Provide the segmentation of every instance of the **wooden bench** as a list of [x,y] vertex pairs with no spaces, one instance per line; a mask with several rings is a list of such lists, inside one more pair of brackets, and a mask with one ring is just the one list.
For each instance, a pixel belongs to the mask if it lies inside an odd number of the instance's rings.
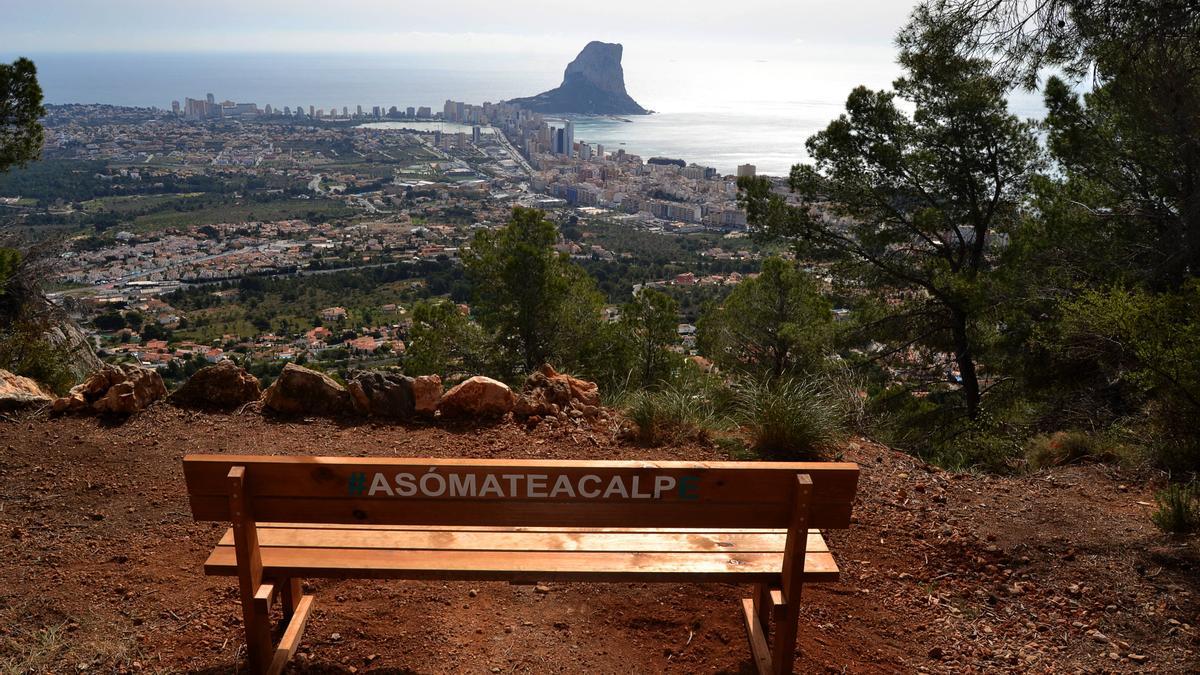
[[[791,673],[794,657],[802,584],[837,580],[839,570],[818,528],[848,528],[858,479],[857,464],[837,463],[572,461],[189,455],[183,461],[192,514],[196,520],[233,522],[204,564],[206,574],[238,577],[250,669],[259,673],[279,673],[297,649],[314,599],[300,591],[302,577],[505,581],[658,582],[718,582],[755,584],[753,596],[742,602],[754,662],[761,673]],[[273,632],[269,613],[276,598],[280,599],[284,621]]]

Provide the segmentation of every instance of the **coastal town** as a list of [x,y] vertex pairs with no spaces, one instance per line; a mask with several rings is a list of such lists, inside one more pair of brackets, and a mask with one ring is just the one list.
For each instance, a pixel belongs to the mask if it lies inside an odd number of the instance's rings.
[[[593,237],[595,227],[696,241],[657,278],[639,277],[614,303],[626,300],[637,287],[673,288],[683,293],[731,287],[752,270],[761,254],[745,236],[745,215],[736,202],[736,177],[677,159],[651,158],[574,139],[574,122],[530,112],[517,105],[447,101],[437,113],[426,107],[323,110],[219,102],[211,95],[165,109],[94,105],[50,106],[46,124],[45,167],[71,176],[77,199],[50,198],[35,184],[21,194],[19,184],[0,189],[0,217],[72,232],[59,264],[55,296],[90,333],[101,354],[183,374],[188,363],[212,362],[233,355],[282,363],[300,358],[387,359],[403,353],[409,322],[400,299],[415,300],[429,293],[409,290],[391,299],[377,293],[349,309],[335,305],[289,312],[285,326],[266,318],[251,322],[209,322],[171,301],[202,288],[224,302],[237,302],[240,279],[290,278],[405,266],[404,276],[420,276],[417,265],[447,270],[476,231],[502,225],[514,206],[538,208],[576,236],[564,237],[557,249],[577,260],[621,265],[640,254],[617,236]],[[682,316],[678,334],[684,352],[694,347],[694,319]],[[96,317],[137,314],[141,323],[96,322]],[[754,175],[754,166],[738,167],[738,175]],[[339,327],[334,335],[320,323]]]

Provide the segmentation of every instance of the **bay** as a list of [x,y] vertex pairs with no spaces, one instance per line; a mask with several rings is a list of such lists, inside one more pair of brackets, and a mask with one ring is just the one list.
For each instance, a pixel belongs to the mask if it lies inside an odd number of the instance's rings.
[[[101,103],[170,109],[171,101],[213,93],[217,100],[324,109],[425,106],[439,112],[446,99],[479,103],[530,95],[558,85],[564,64],[544,56],[497,55],[193,53],[154,54],[138,53],[33,53],[47,103]],[[812,53],[800,59],[772,60],[746,58],[733,54],[701,54],[669,59],[640,59],[637,52],[626,51],[624,66],[628,93],[656,114],[621,118],[574,116],[577,140],[648,157],[665,156],[713,167],[731,175],[739,164],[754,164],[760,174],[786,175],[793,163],[806,160],[804,141],[841,113],[847,95],[857,84],[882,89],[898,74],[892,49],[884,47]],[[1041,116],[1037,95],[1016,92],[1009,107],[1022,116]],[[0,49],[0,60],[17,57]]]

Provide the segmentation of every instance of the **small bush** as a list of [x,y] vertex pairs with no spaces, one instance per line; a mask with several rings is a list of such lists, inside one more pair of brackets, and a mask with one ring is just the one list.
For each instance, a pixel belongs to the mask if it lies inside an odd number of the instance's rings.
[[1155,494],[1158,509],[1150,516],[1155,525],[1164,532],[1174,534],[1185,534],[1200,530],[1200,489],[1194,484],[1173,484]]
[[626,416],[634,425],[634,434],[637,441],[646,445],[654,446],[694,439],[706,439],[714,429],[722,427],[722,421],[714,408],[712,399],[704,391],[675,386],[668,386],[657,390],[639,390],[628,395],[621,406]]
[[737,389],[736,408],[739,420],[749,431],[754,449],[763,454],[794,459],[810,459],[819,457],[823,449],[840,436],[845,412],[841,402],[816,382],[791,379],[778,381],[746,382]]
[[1031,468],[1036,469],[1086,462],[1114,463],[1123,459],[1119,448],[1107,439],[1077,431],[1061,431],[1050,435],[1041,435],[1033,437],[1026,445],[1025,454]]

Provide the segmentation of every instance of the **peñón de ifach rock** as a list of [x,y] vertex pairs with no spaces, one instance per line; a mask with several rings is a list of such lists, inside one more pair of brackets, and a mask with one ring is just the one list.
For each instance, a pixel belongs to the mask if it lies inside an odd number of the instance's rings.
[[621,44],[593,41],[588,43],[575,59],[567,66],[561,86],[531,97],[513,99],[508,102],[535,112],[546,113],[621,115],[650,114],[647,110],[637,103],[626,91],[621,63],[623,48]]

